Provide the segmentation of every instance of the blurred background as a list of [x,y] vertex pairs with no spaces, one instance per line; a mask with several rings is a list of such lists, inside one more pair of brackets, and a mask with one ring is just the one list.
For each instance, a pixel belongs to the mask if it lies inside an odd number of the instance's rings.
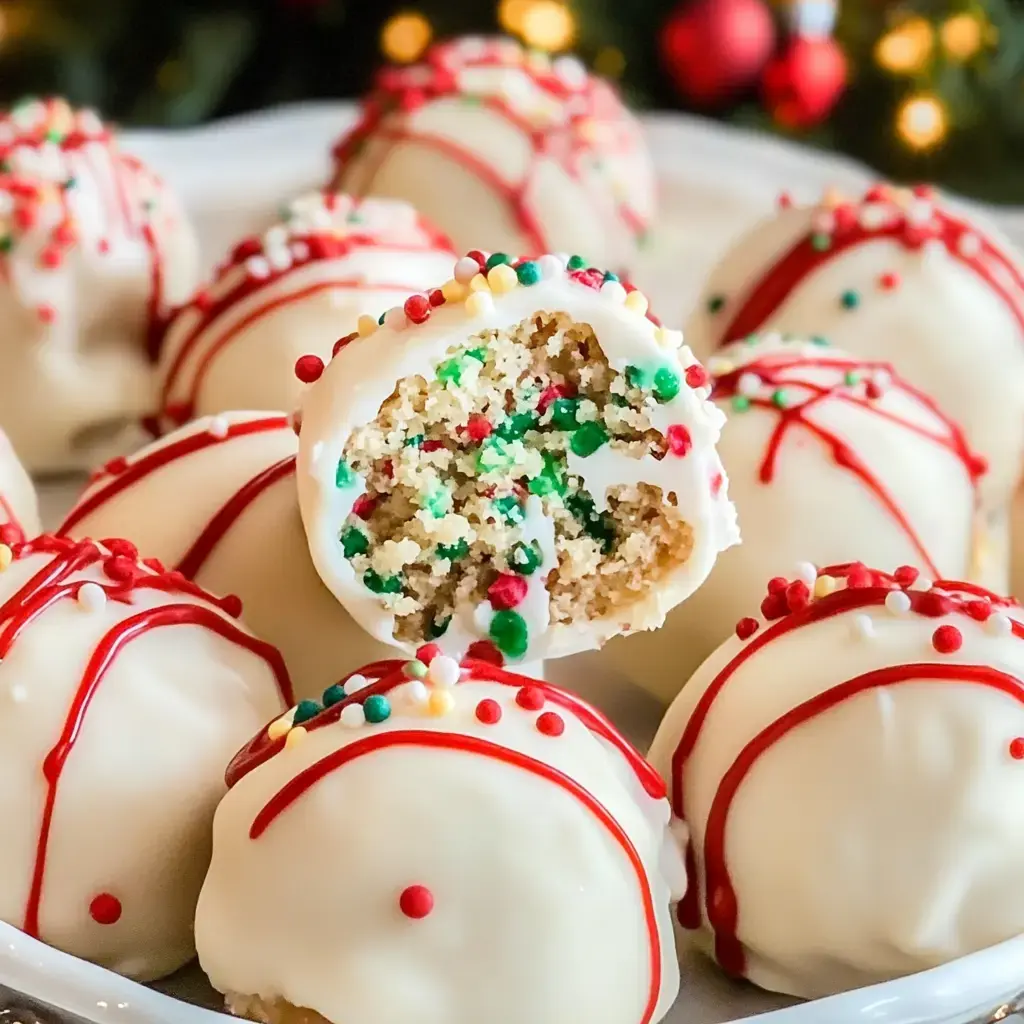
[[61,93],[124,124],[177,126],[294,101],[359,96],[382,61],[414,61],[434,39],[461,33],[503,31],[550,52],[574,51],[599,72],[618,81],[629,100],[639,107],[695,112],[799,139],[860,158],[895,179],[931,179],[987,201],[1024,202],[1024,0],[426,0],[416,3],[387,0],[0,0],[0,93],[6,102],[33,93]]

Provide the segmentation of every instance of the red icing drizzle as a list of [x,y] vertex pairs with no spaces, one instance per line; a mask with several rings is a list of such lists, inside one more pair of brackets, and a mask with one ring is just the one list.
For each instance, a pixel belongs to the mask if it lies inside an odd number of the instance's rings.
[[25,534],[24,529],[6,496],[0,494],[0,513],[5,521],[8,533],[2,542],[9,544],[25,541]]
[[[995,687],[1024,704],[1024,690],[1017,679],[988,667],[941,662],[888,666],[843,682],[800,704],[769,725],[746,745],[721,779],[707,818],[703,852],[705,871],[705,909],[715,937],[715,956],[726,970],[739,975],[745,971],[745,955],[737,934],[739,907],[725,857],[725,835],[729,812],[738,789],[760,756],[798,726],[869,689],[923,679],[940,679]],[[848,589],[840,590],[779,618],[751,638],[710,683],[697,702],[673,754],[671,765],[672,807],[678,816],[685,819],[684,784],[686,768],[715,702],[739,668],[775,639],[834,616],[884,604],[888,593],[901,588],[894,578],[853,563],[821,569],[821,574],[848,579]],[[930,592],[904,590],[911,602],[910,612],[928,617],[955,613],[977,620],[1014,604],[980,587],[952,581],[937,581]],[[691,843],[686,852],[688,888],[677,912],[681,924],[688,929],[700,928],[702,918],[696,857]],[[1024,640],[1024,625],[1011,619],[1012,634]]]
[[395,747],[414,747],[467,753],[504,763],[556,785],[590,811],[626,855],[639,886],[649,941],[650,980],[646,1004],[640,1020],[641,1024],[650,1024],[653,1020],[660,994],[661,982],[661,948],[656,911],[643,863],[634,845],[617,821],[595,797],[571,778],[555,768],[519,752],[476,737],[450,733],[397,730],[374,732],[325,756],[289,780],[258,813],[250,828],[250,838],[257,841],[277,818],[307,791],[327,775],[368,754]]
[[[798,287],[817,270],[834,258],[856,246],[883,238],[892,240],[909,249],[916,249],[931,241],[942,243],[949,253],[979,276],[1001,298],[1024,332],[1024,274],[1012,258],[969,224],[936,207],[930,221],[924,225],[912,223],[901,208],[893,207],[891,219],[879,228],[866,228],[860,222],[858,204],[844,203],[834,209],[835,231],[829,234],[830,246],[820,250],[814,246],[815,231],[808,232],[763,272],[720,335],[720,344],[747,337],[765,325]],[[977,253],[962,252],[961,242],[966,235],[978,240]],[[871,191],[863,202],[886,200],[885,188]]]
[[[945,415],[932,399],[900,379],[889,364],[827,357],[774,357],[766,355],[714,380],[713,395],[715,399],[729,399],[739,394],[739,383],[744,374],[755,374],[767,388],[801,393],[794,404],[780,408],[769,397],[749,396],[750,406],[778,413],[779,421],[770,438],[760,469],[760,481],[766,485],[772,482],[780,449],[790,428],[802,428],[818,439],[829,449],[835,464],[856,476],[894,520],[913,546],[931,576],[939,576],[939,570],[911,522],[881,481],[842,437],[813,420],[808,414],[829,401],[837,401],[858,408],[926,439],[953,454],[963,465],[974,487],[986,469],[984,460],[970,452],[963,430]],[[936,434],[881,408],[868,392],[860,393],[878,372],[890,376],[891,384],[914,399],[945,427],[943,434]],[[835,369],[836,383],[829,385],[816,382],[800,371]],[[857,385],[847,385],[843,377],[847,371],[862,375]]]
[[[370,138],[390,142],[360,187],[372,194],[375,175],[397,144],[410,143],[439,152],[486,184],[508,207],[534,256],[552,250],[529,198],[540,160],[554,160],[570,178],[583,185],[583,161],[595,149],[585,136],[586,123],[597,120],[607,127],[615,121],[617,100],[607,84],[588,76],[585,82],[570,85],[552,70],[509,58],[508,44],[493,41],[483,44],[480,53],[469,56],[456,44],[436,46],[428,53],[424,63],[410,67],[388,67],[379,72],[372,95],[364,102],[361,121],[336,147],[337,181],[344,184],[346,166]],[[408,123],[398,124],[394,115],[401,112],[406,118],[428,102],[463,96],[458,77],[460,70],[514,68],[527,75],[538,89],[555,102],[577,105],[567,120],[550,127],[532,122],[500,95],[478,96],[480,106],[518,130],[532,145],[532,155],[522,180],[508,182],[490,163],[448,138],[414,130]],[[641,217],[624,203],[619,203],[616,213],[634,235],[641,235],[648,227]]]
[[14,549],[15,560],[35,555],[51,556],[44,566],[0,607],[0,658],[5,658],[20,635],[44,612],[63,599],[75,599],[86,580],[70,580],[73,575],[93,566],[101,566],[109,582],[100,583],[108,600],[130,605],[132,594],[141,589],[159,590],[169,595],[184,595],[206,601],[208,606],[185,603],[167,604],[145,610],[120,621],[101,638],[90,658],[73,697],[59,737],[43,761],[43,776],[47,787],[22,930],[39,938],[39,916],[44,886],[48,846],[62,773],[82,729],[91,703],[118,654],[133,640],[152,630],[173,625],[198,625],[260,657],[273,672],[284,703],[291,704],[294,698],[284,661],[275,648],[247,634],[222,614],[231,602],[214,598],[176,572],[156,569],[150,562],[145,569],[125,553],[133,548],[126,542],[111,541],[106,552],[91,541],[76,542],[45,535]]

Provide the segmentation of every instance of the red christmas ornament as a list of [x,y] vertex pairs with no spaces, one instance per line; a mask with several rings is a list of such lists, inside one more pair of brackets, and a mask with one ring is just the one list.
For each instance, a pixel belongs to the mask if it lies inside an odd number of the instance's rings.
[[766,107],[778,124],[790,129],[808,129],[822,122],[834,108],[846,86],[848,69],[845,54],[832,37],[802,37],[798,36],[791,39],[779,54],[771,60],[765,70],[762,85]]
[[765,0],[695,0],[677,9],[663,26],[659,41],[663,61],[684,99],[698,106],[710,107],[722,104],[739,92],[755,83],[767,63],[775,44],[775,25]]

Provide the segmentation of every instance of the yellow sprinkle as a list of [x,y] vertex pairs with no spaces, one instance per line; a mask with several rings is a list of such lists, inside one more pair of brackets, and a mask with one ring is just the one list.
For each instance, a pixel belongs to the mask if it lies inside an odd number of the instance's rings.
[[649,307],[649,303],[647,298],[641,291],[633,291],[628,294],[625,300],[625,306],[640,315],[645,315]]
[[668,349],[676,349],[681,347],[683,342],[683,335],[681,331],[667,328],[660,327],[655,329],[654,336],[657,343],[661,346]]
[[826,209],[835,209],[840,206],[845,202],[845,196],[839,188],[833,186],[828,188],[823,195],[822,204]]
[[452,693],[446,690],[439,690],[435,689],[431,691],[428,700],[428,709],[431,715],[435,717],[442,717],[450,712],[454,708],[455,699]]
[[13,551],[7,544],[0,544],[0,573],[9,567],[13,560]]
[[268,739],[275,741],[288,733],[292,726],[288,715],[276,720],[269,725],[268,730]]
[[483,276],[485,275],[477,273],[469,282],[469,288],[471,292],[489,291],[488,279]]
[[451,279],[444,284],[441,289],[443,295],[447,302],[458,302],[463,300],[467,294],[467,287],[463,284],[455,279]]
[[291,728],[286,737],[285,744],[286,748],[290,748],[295,746],[304,740],[307,734],[306,728],[300,725]]
[[370,315],[364,314],[359,317],[357,324],[357,329],[360,336],[365,337],[373,334],[377,330],[379,325],[377,319]]
[[837,580],[833,577],[826,575],[821,575],[816,580],[814,586],[814,597],[820,599],[826,597],[832,593],[837,589]]
[[518,278],[515,270],[507,264],[501,264],[492,268],[487,274],[487,283],[494,292],[499,294],[509,292],[518,286]]
[[478,316],[490,310],[493,305],[493,301],[489,292],[473,292],[468,298],[465,303],[467,311],[471,316]]

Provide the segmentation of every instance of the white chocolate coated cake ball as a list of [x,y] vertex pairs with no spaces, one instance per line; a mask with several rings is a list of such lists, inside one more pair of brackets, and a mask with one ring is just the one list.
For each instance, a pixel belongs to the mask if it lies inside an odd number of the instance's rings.
[[759,616],[740,619],[735,634],[704,663],[673,703],[654,741],[650,759],[669,782],[674,807],[688,825],[690,885],[678,916],[726,970],[768,988],[805,997],[818,997],[930,969],[1024,932],[1024,893],[1018,883],[1024,848],[1024,685],[1024,632],[1018,607],[976,586],[919,579],[914,569],[900,568],[891,576],[855,564],[824,569],[814,581],[772,579]]
[[687,341],[701,359],[725,343],[768,329],[805,337],[818,335],[860,357],[891,362],[903,377],[938,401],[946,413],[965,428],[970,443],[989,461],[990,471],[981,487],[986,506],[1002,510],[1018,484],[1024,450],[1024,264],[1008,243],[945,204],[926,187],[908,190],[880,184],[855,201],[831,193],[815,206],[795,206],[786,198],[777,213],[740,238],[712,272],[703,292],[702,304],[687,326]]
[[376,1024],[566,1024],[654,1024],[667,1014],[680,984],[669,909],[685,874],[661,780],[604,717],[573,695],[481,662],[458,663],[428,647],[417,662],[378,664],[324,694],[326,705],[302,704],[260,734],[234,761],[228,773],[230,788],[215,817],[213,861],[197,909],[196,936],[202,967],[236,1013],[267,1021],[372,1021]]
[[207,285],[176,311],[159,336],[157,428],[170,429],[196,417],[237,409],[294,410],[303,387],[293,373],[297,358],[312,351],[327,359],[337,339],[352,330],[361,314],[377,315],[444,277],[454,257],[449,241],[405,202],[375,199],[356,200],[339,192],[316,191],[295,199],[284,210],[282,220],[259,237],[249,238],[235,247]]
[[356,194],[386,195],[408,200],[447,232],[462,251],[475,245],[517,254],[562,251],[582,254],[598,264],[619,268],[632,264],[654,214],[655,188],[653,169],[640,126],[607,83],[591,75],[574,57],[556,58],[525,50],[510,39],[469,37],[434,46],[419,65],[383,69],[364,104],[360,123],[337,145],[335,186]]
[[351,619],[320,580],[310,560],[298,508],[295,486],[295,459],[298,442],[288,417],[278,413],[236,412],[194,421],[128,457],[115,460],[98,472],[58,531],[74,537],[128,536],[143,552],[177,569],[213,593],[238,595],[247,627],[282,650],[299,697],[316,694],[365,661],[388,656],[389,650],[366,634]]
[[151,372],[147,349],[167,308],[187,298],[198,278],[198,255],[194,236],[175,197],[150,170],[119,150],[116,139],[91,111],[74,111],[61,99],[26,101],[0,116],[0,341],[4,354],[4,372],[0,377],[0,421],[29,470],[50,472],[85,467],[116,450],[129,423],[147,411],[151,403]]
[[121,540],[98,545],[43,536],[13,548],[0,547],[0,704],[0,807],[6,831],[0,850],[0,918],[65,951],[141,980],[167,975],[193,957],[193,911],[209,861],[211,820],[224,790],[223,767],[248,734],[292,701],[291,688],[280,654],[235,623],[237,600],[217,600],[176,574],[137,561],[135,547]]
[[985,462],[969,450],[962,430],[928,397],[899,377],[889,364],[857,357],[825,345],[767,335],[725,348],[708,362],[714,401],[728,416],[719,445],[743,534],[743,545],[722,554],[704,586],[670,614],[664,629],[615,641],[610,647],[620,668],[665,700],[671,700],[701,662],[729,635],[738,619],[761,598],[765,579],[830,564],[861,556],[883,565],[915,564],[928,576],[972,580],[1005,592],[1008,564],[986,535],[977,495]]
[[623,631],[653,629],[706,579],[720,551],[737,542],[738,533],[716,445],[725,416],[708,399],[708,377],[674,330],[658,327],[646,316],[647,300],[605,271],[551,255],[513,263],[503,254],[471,254],[456,263],[455,276],[440,289],[442,305],[421,295],[386,313],[382,327],[364,322],[367,333],[344,340],[303,405],[298,468],[299,499],[313,561],[325,582],[358,623],[379,640],[411,650],[434,639],[451,655],[480,655],[481,646],[515,664],[593,649]]

